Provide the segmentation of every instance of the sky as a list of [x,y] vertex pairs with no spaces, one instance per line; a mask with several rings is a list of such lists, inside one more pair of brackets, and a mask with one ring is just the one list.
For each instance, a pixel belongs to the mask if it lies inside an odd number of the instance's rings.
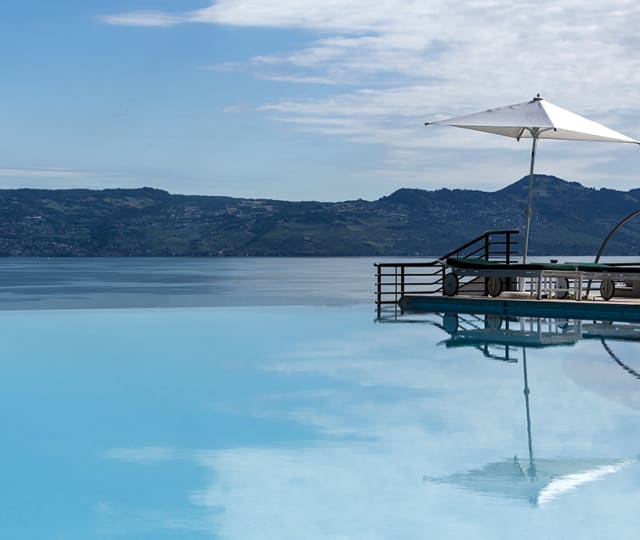
[[[300,200],[376,199],[403,187],[427,189],[454,188],[497,190],[528,174],[531,143],[443,126],[425,127],[423,123],[528,100],[539,93],[552,102],[639,140],[640,136],[640,66],[639,47],[640,5],[632,0],[593,1],[411,0],[79,0],[2,0],[0,7],[0,187],[65,188],[155,187],[175,193]],[[626,190],[639,187],[640,150],[635,145],[540,141],[535,171],[592,186]]]

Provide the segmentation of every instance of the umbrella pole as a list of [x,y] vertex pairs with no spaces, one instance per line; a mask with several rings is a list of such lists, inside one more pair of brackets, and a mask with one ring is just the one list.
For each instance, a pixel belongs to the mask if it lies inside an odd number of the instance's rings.
[[539,128],[533,128],[531,131],[533,141],[532,146],[529,181],[528,196],[526,214],[525,234],[523,256],[523,263],[526,263],[528,251],[529,237],[530,223],[532,211],[533,179],[533,174],[535,162],[535,157],[539,132]]

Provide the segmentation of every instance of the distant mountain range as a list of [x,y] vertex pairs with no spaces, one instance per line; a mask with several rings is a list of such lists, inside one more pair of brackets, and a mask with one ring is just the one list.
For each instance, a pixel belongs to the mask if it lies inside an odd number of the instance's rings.
[[[441,255],[487,230],[504,229],[523,229],[528,176],[511,185],[495,192],[454,189],[425,190],[401,189],[376,201],[359,200],[331,203],[321,202],[295,202],[210,196],[173,195],[153,188],[92,190],[42,190],[30,189],[0,190],[0,256],[411,256]],[[640,207],[640,189],[625,191],[587,188],[576,182],[568,182],[552,176],[536,175],[530,247],[530,255],[593,255],[613,226],[623,218]],[[622,228],[607,247],[606,255],[640,255],[640,218]]]

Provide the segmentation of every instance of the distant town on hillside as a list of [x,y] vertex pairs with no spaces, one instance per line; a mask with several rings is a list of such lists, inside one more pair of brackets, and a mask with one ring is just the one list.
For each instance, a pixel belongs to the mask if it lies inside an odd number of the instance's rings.
[[[488,230],[513,229],[523,230],[528,178],[524,178],[496,192],[456,189],[421,190],[401,189],[376,201],[302,202],[210,196],[174,195],[154,188],[90,190],[81,189],[61,190],[20,189],[0,190],[0,255],[39,257],[82,256],[439,256]],[[640,208],[640,189],[625,191],[589,188],[551,176],[536,175],[529,255],[594,255],[607,234],[621,219]],[[623,227],[607,247],[606,255],[640,255],[640,219]]]

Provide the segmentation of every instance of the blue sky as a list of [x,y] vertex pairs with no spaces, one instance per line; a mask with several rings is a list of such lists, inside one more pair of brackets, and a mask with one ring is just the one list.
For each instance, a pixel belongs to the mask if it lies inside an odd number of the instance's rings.
[[[399,0],[180,0],[3,0],[0,10],[0,100],[0,186],[5,187],[158,187],[172,192],[304,200],[376,199],[401,187],[498,189],[528,173],[529,143],[442,127],[424,128],[424,122],[530,99],[539,91],[550,101],[640,139],[638,89],[640,81],[639,43],[640,7],[634,1],[540,1],[464,0],[460,2]],[[537,170],[596,187],[640,188],[638,150],[628,145],[542,141],[539,146]]]

